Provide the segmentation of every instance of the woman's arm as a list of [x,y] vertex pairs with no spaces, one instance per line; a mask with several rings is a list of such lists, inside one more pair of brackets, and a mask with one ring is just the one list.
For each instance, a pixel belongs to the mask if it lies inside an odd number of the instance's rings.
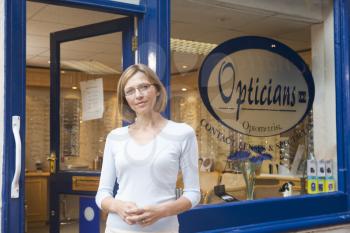
[[177,215],[188,210],[192,207],[192,205],[191,201],[187,199],[188,198],[182,196],[178,199],[174,201],[164,202],[166,203],[159,204],[159,207],[162,212],[163,217],[171,216],[173,215]]
[[99,208],[107,212],[117,213],[126,223],[130,224],[134,224],[134,222],[126,220],[126,217],[129,216],[126,212],[128,210],[137,208],[137,205],[135,203],[118,200],[113,197],[113,191],[116,179],[116,175],[115,158],[113,154],[111,149],[113,146],[113,137],[110,135],[108,135],[105,146],[103,158],[103,163],[101,171],[100,181],[98,190],[95,199],[97,204]]
[[183,192],[183,197],[187,198],[191,203],[191,208],[197,205],[200,201],[201,196],[200,191],[199,175],[198,168],[198,148],[197,139],[194,131],[189,125],[190,131],[182,144],[182,153],[180,159],[180,165],[184,187]]
[[113,141],[111,141],[110,137],[112,136],[108,135],[106,140],[103,157],[103,161],[100,178],[99,185],[95,199],[97,206],[101,209],[108,211],[108,207],[106,205],[108,204],[104,204],[102,207],[102,202],[107,198],[113,198],[113,191],[116,179],[116,172],[115,163],[113,155],[112,150],[111,151]]
[[180,166],[182,174],[183,183],[184,185],[183,194],[180,198],[175,201],[163,203],[160,205],[166,209],[166,216],[176,215],[196,206],[199,202],[201,197],[200,193],[200,189],[198,167],[198,148],[197,139],[194,130],[190,126],[186,125],[188,128],[188,132],[185,137],[181,144]]

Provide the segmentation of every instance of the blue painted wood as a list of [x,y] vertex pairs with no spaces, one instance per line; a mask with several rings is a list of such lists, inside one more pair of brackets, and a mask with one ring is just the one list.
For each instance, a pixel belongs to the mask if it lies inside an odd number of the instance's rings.
[[[334,23],[335,39],[334,37],[335,45],[335,62],[336,84],[336,100],[337,134],[338,174],[338,181],[339,189],[350,195],[349,177],[350,159],[349,155],[350,153],[350,109],[350,95],[349,66],[350,62],[349,55],[350,50],[349,43],[349,1],[344,0],[334,1]],[[350,205],[350,199],[348,195],[348,209]]]
[[[56,102],[60,100],[60,46],[59,42],[55,38],[55,34],[50,34],[50,155],[57,158],[55,162],[57,171],[60,167],[59,157],[60,149],[60,106]],[[58,122],[58,124],[55,123]]]
[[146,6],[147,10],[144,16],[138,20],[139,30],[138,32],[139,36],[138,42],[139,58],[139,62],[148,65],[152,68],[155,65],[156,72],[165,87],[168,94],[168,102],[167,107],[163,114],[166,118],[170,118],[170,100],[171,96],[170,83],[170,0],[164,0],[160,1],[156,0],[145,0],[141,2]]
[[[336,193],[314,195],[296,196],[288,198],[274,198],[249,201],[244,201],[229,203],[210,205],[205,205],[199,206],[189,211],[184,213],[179,216],[180,226],[180,231],[185,233],[204,231],[211,231],[217,229],[248,226],[251,225],[264,223],[268,223],[272,225],[277,221],[282,221],[290,219],[308,217],[318,218],[318,216],[336,213],[348,212],[346,204],[347,200],[347,195],[340,192],[334,192]],[[297,223],[294,227],[298,227]],[[280,228],[281,232],[284,228]]]
[[114,1],[110,0],[31,0],[31,1],[44,3],[46,4],[59,5],[69,7],[73,7],[90,10],[97,10],[111,13],[122,14],[131,16],[132,15],[137,15],[142,16],[146,11],[146,7],[142,4],[138,5],[119,2]]
[[[1,228],[2,232],[15,233],[19,233],[24,231],[24,199],[25,145],[25,99],[26,95],[25,68],[25,41],[26,9],[26,4],[25,0],[19,1],[4,0],[5,28],[5,52],[4,59],[5,67],[4,88],[5,92],[4,107],[4,134],[2,188]],[[10,195],[11,191],[11,184],[15,169],[15,148],[14,137],[12,131],[12,115],[17,115],[21,117],[20,134],[22,145],[22,152],[21,157],[22,163],[20,181],[19,199],[11,199]]]
[[[96,206],[95,199],[92,197],[84,197],[84,196],[79,198],[79,233],[95,232],[98,233],[100,232],[100,210],[97,205]],[[84,211],[88,210],[89,208],[91,212],[92,211],[93,215],[91,216],[86,216]]]
[[[129,17],[123,17],[125,18],[120,18],[112,20],[91,24],[63,30],[51,33],[53,39],[59,43],[87,38],[90,37],[98,36],[121,31],[123,32],[128,30],[132,24],[133,20]],[[126,43],[131,41],[131,36],[128,41],[122,42]],[[128,48],[132,48],[130,42],[128,47]]]
[[343,213],[332,214],[315,218],[316,217],[309,217],[293,219],[290,219],[282,221],[277,221],[265,223],[258,224],[254,224],[243,226],[222,229],[206,231],[199,232],[201,233],[237,233],[241,232],[248,233],[278,233],[295,231],[300,230],[323,227],[333,225],[345,224],[349,222],[350,215],[347,211]]
[[125,29],[127,30],[123,30],[122,36],[122,40],[123,60],[123,70],[124,70],[131,65],[135,63],[135,54],[133,50],[132,52],[132,43],[130,43],[132,40],[134,33],[135,29],[134,28],[134,18],[131,18],[130,16],[129,20],[130,20],[128,28]]

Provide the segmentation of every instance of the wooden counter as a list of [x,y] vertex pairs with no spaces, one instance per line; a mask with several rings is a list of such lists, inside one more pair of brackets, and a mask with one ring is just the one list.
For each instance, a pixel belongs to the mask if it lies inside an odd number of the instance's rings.
[[30,171],[25,173],[25,177],[47,177],[51,174],[48,172],[43,172],[45,171],[41,172],[34,171]]
[[275,185],[281,187],[284,183],[288,182],[292,182],[294,183],[293,190],[299,192],[301,191],[301,178],[299,177],[292,176],[288,176],[273,174],[260,174],[260,175],[256,177],[256,185]]

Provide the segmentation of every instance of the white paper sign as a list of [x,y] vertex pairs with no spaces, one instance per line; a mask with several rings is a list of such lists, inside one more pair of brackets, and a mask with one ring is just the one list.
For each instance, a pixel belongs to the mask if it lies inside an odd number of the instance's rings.
[[82,98],[82,120],[84,121],[102,118],[104,110],[104,103],[103,86],[103,82],[102,78],[98,79],[80,82],[80,86]]

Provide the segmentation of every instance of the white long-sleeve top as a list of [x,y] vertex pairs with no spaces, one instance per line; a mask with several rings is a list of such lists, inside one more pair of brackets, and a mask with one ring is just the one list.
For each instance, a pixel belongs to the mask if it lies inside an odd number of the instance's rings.
[[[175,192],[177,176],[180,169],[182,173],[184,186],[183,195],[191,202],[193,208],[200,200],[200,192],[198,170],[198,147],[195,132],[189,125],[169,120],[161,131],[153,140],[146,144],[139,144],[133,140],[128,131],[128,127],[117,128],[111,131],[107,137],[105,147],[99,187],[96,196],[96,203],[101,209],[101,203],[104,198],[113,196],[113,189],[116,178],[119,185],[115,198],[124,201],[129,201],[134,202],[140,207],[157,204],[176,199]],[[142,227],[138,224],[130,225],[126,223],[115,213],[109,213],[106,225],[111,228],[130,231],[147,232],[178,232],[179,226],[177,216],[164,217],[148,227]]]

